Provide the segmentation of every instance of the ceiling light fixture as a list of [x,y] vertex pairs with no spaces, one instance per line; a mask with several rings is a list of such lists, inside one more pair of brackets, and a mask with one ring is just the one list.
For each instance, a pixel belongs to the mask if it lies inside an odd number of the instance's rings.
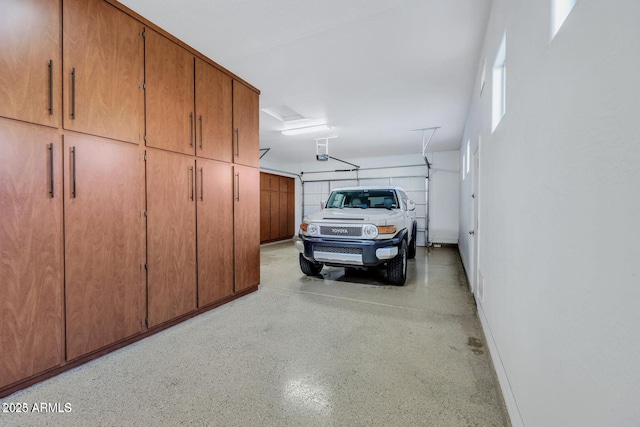
[[311,126],[307,127],[297,128],[285,130],[281,131],[281,134],[289,136],[290,135],[295,135],[325,131],[332,130],[328,125],[324,124],[324,125]]

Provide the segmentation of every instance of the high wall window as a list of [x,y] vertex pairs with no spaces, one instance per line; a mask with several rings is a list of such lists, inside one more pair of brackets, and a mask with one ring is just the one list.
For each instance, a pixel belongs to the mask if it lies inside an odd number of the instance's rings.
[[506,32],[503,37],[494,62],[492,81],[492,132],[493,132],[506,112]]
[[576,3],[576,0],[551,0],[551,38],[553,39],[563,24]]

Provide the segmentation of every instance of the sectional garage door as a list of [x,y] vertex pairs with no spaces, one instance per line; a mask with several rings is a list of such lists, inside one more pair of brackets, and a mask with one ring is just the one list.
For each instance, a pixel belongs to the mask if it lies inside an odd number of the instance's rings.
[[303,196],[303,216],[318,212],[321,208],[321,203],[327,200],[330,193],[333,189],[342,187],[389,186],[395,186],[403,188],[409,196],[416,204],[416,215],[418,227],[417,244],[420,246],[426,246],[427,242],[426,237],[428,229],[428,207],[427,203],[428,197],[428,180],[423,176],[404,176],[402,177],[353,179],[348,180],[344,179],[336,180],[311,180],[303,182],[302,186]]

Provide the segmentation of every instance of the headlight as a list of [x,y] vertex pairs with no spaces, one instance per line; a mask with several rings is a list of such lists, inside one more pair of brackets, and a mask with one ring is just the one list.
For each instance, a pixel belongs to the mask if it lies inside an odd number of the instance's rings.
[[378,235],[378,229],[376,226],[369,224],[365,225],[364,225],[362,230],[363,232],[363,236],[367,238],[373,239],[377,237]]
[[308,233],[313,236],[318,236],[319,234],[319,227],[317,224],[313,224],[313,223],[308,225],[307,230]]
[[396,226],[392,225],[390,226],[378,226],[377,228],[379,233],[382,234],[395,234],[397,229],[396,230]]

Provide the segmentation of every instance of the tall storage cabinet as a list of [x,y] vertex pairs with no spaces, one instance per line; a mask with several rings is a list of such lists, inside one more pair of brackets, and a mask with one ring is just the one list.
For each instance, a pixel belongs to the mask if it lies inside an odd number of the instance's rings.
[[197,240],[198,262],[198,306],[202,307],[229,296],[233,294],[234,272],[233,191],[233,180],[232,167],[229,163],[197,158]]
[[196,215],[195,162],[192,157],[149,148],[146,155],[147,185],[148,280],[148,321],[150,328],[196,309]]
[[114,0],[2,0],[0,6],[0,231],[0,397],[132,342],[258,289],[259,281],[258,90]]
[[61,0],[1,0],[0,8],[0,116],[58,128],[60,118],[61,64],[61,42],[60,38],[61,26]]
[[260,236],[261,242],[268,242],[277,240],[290,239],[294,234],[295,182],[292,178],[260,172]]
[[2,285],[0,302],[0,388],[17,381],[59,365],[63,362],[64,354],[62,195],[62,180],[61,139],[55,130],[0,118],[0,219],[0,278]]
[[260,278],[260,234],[259,201],[260,191],[259,182],[260,178],[258,169],[239,165],[234,165],[234,222],[235,262],[235,288],[236,292],[258,285]]
[[67,358],[71,360],[140,332],[144,328],[145,302],[144,275],[141,266],[144,262],[144,250],[140,232],[143,210],[141,164],[138,146],[79,134],[68,134],[64,136],[65,206],[65,282]]

